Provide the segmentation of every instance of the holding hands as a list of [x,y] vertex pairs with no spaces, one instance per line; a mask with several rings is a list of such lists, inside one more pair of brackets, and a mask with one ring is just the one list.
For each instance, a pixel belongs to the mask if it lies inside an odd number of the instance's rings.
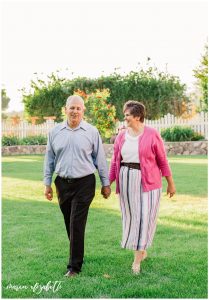
[[110,195],[111,193],[111,189],[110,186],[103,186],[101,189],[101,193],[106,200]]

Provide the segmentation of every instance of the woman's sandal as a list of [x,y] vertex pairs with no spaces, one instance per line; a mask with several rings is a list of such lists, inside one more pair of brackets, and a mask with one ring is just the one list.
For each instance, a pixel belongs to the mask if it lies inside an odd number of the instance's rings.
[[147,257],[147,253],[145,249],[144,252],[143,252],[141,260],[139,263],[133,263],[132,266],[132,270],[134,274],[139,274],[140,272],[140,264],[141,262],[142,261],[146,259]]
[[132,270],[134,274],[139,274],[140,272],[140,263],[136,264],[137,263],[133,263],[132,266]]
[[145,249],[144,252],[142,256],[142,261],[146,259],[147,257],[147,253]]

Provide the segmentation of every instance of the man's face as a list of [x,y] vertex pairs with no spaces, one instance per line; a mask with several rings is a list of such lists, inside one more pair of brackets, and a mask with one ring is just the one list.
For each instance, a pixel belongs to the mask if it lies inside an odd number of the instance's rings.
[[76,100],[72,100],[68,105],[67,107],[66,105],[65,112],[69,122],[78,125],[81,121],[83,117],[84,113],[84,109],[83,105],[80,101]]

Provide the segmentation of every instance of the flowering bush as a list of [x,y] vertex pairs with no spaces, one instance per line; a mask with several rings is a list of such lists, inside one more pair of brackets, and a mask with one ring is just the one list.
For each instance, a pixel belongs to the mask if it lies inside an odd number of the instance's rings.
[[103,139],[110,138],[113,133],[114,133],[116,120],[115,119],[116,115],[116,111],[114,106],[108,103],[107,99],[110,95],[109,91],[110,90],[106,89],[101,90],[97,89],[96,92],[90,93],[92,94],[87,94],[81,90],[77,90],[74,94],[79,95],[84,99],[86,109],[85,116],[86,120],[93,125],[96,126],[100,133]]
[[74,90],[74,95],[78,95],[82,97],[84,101],[87,100],[88,95],[83,91],[79,89],[78,88],[75,92]]

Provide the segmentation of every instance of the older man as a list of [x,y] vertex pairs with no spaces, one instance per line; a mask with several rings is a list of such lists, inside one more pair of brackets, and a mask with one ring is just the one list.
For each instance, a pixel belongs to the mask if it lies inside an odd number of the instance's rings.
[[65,112],[67,117],[66,121],[54,127],[49,134],[45,159],[44,176],[45,192],[45,196],[50,202],[53,197],[53,191],[51,185],[53,172],[57,174],[55,181],[56,189],[60,208],[63,214],[68,237],[70,241],[70,255],[65,276],[71,277],[77,275],[81,270],[84,254],[84,239],[85,229],[89,207],[95,195],[95,171],[97,168],[102,185],[101,192],[104,198],[108,198],[111,192],[109,184],[107,164],[101,138],[97,129],[93,126],[83,120],[84,110],[85,109],[83,100],[81,97],[73,95],[68,98],[66,103]]

